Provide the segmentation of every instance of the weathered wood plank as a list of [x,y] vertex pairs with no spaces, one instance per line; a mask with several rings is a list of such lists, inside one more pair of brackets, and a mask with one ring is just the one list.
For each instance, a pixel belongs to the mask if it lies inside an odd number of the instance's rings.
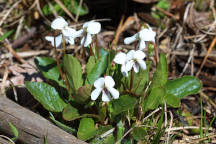
[[20,141],[25,144],[44,144],[44,139],[47,134],[47,143],[50,144],[84,144],[85,142],[78,140],[75,136],[71,135],[54,125],[50,122],[44,118],[37,114],[36,114],[29,110],[19,105],[5,97],[1,96],[0,97],[0,131],[4,132],[6,134],[12,135],[12,133],[8,124],[8,122],[10,122],[18,129],[19,133],[19,141]]

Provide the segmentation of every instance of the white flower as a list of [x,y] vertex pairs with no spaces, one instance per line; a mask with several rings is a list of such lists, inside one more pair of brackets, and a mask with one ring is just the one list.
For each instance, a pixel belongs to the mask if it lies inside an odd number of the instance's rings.
[[140,31],[134,35],[130,37],[125,38],[124,41],[125,44],[129,44],[137,40],[139,40],[138,48],[139,50],[143,50],[146,46],[145,43],[146,41],[151,42],[155,42],[155,38],[156,34],[154,31],[153,32],[150,26],[148,27],[150,28],[145,28]]
[[91,21],[84,23],[83,28],[83,29],[80,30],[75,33],[75,37],[79,37],[83,36],[83,38],[81,40],[81,45],[84,45],[82,46],[87,47],[90,43],[91,45],[92,39],[92,35],[99,33],[101,29],[101,24],[98,22],[92,21]]
[[[59,17],[55,19],[51,24],[51,28],[57,30],[59,30],[63,33],[57,36],[56,37],[56,47],[59,47],[61,45],[62,41],[62,36],[64,36],[64,38],[67,44],[68,43],[72,45],[74,44],[74,37],[75,39],[74,35],[76,31],[76,30],[69,27],[67,22],[61,17]],[[54,37],[50,36],[46,36],[45,39],[51,42],[51,43],[54,47]]]
[[125,53],[121,52],[119,52],[115,57],[113,61],[118,64],[121,64],[121,71],[124,76],[128,77],[128,71],[126,69],[127,55]]
[[119,97],[119,93],[114,87],[115,83],[112,77],[110,76],[105,76],[104,78],[102,77],[98,79],[94,82],[94,85],[96,89],[92,91],[91,96],[91,100],[96,100],[102,91],[102,101],[107,102],[109,102],[111,99],[110,93],[114,99],[118,99]]
[[145,70],[146,68],[146,64],[144,60],[143,60],[145,57],[146,56],[144,52],[140,50],[134,51],[136,50],[132,50],[127,53],[127,57],[126,70],[129,71],[133,68],[136,73],[140,72],[139,71],[139,67],[141,67],[141,69]]

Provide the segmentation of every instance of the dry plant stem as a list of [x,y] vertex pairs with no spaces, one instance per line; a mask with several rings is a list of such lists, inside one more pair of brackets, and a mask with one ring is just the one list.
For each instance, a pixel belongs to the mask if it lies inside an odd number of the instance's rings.
[[60,0],[54,0],[64,11],[74,22],[77,22],[73,15],[71,13],[64,5]]
[[97,57],[99,60],[100,56],[99,58],[99,52],[98,39],[96,34],[96,47]]
[[13,5],[7,12],[1,20],[0,23],[0,28],[1,26],[4,22],[11,12],[21,1],[22,0],[20,0],[15,3]]
[[[66,80],[62,71],[58,57],[58,54],[56,46],[56,35],[55,33],[54,40],[54,44],[55,54],[57,66],[60,73],[60,75],[65,84],[68,91],[69,93],[70,91],[68,84],[67,79]],[[74,98],[72,96],[71,94],[71,98]],[[65,42],[64,40],[63,43]],[[64,43],[63,46],[65,45]]]
[[206,94],[201,91],[198,93],[208,102],[213,106],[216,111],[216,105]]
[[200,143],[202,141],[209,139],[215,138],[216,136],[216,134],[208,136],[207,136],[203,138],[201,138],[197,140],[192,141],[191,143]]
[[180,19],[173,14],[161,8],[157,7],[155,8],[167,16],[174,18],[175,20],[179,20]]
[[216,36],[211,43],[211,44],[205,57],[204,58],[204,59],[196,75],[196,77],[198,77],[201,71],[207,60],[209,55],[214,47],[216,42]]
[[11,53],[19,62],[23,64],[26,63],[25,60],[19,57],[16,52],[12,47],[11,45],[6,43],[7,42],[3,42],[3,44]]
[[80,0],[78,9],[75,20],[78,22],[79,17],[82,4],[83,4],[83,0]]
[[155,60],[157,66],[158,63],[158,50],[156,44],[154,42],[154,52],[155,58],[154,56]]
[[[180,127],[173,127],[165,130],[165,132],[177,131],[181,130],[192,129],[200,129],[200,127],[198,126],[184,126]],[[214,129],[212,128],[208,128],[210,129],[203,127],[203,130],[207,129],[212,131]]]

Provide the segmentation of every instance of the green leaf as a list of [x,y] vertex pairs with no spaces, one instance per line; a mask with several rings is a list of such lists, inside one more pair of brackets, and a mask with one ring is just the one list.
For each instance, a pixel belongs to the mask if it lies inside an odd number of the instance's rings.
[[147,69],[143,71],[143,70],[140,69],[139,73],[133,73],[133,88],[132,92],[137,94],[139,95],[144,93],[144,90],[146,85],[149,80],[149,71],[151,64],[151,62],[147,62]]
[[132,135],[135,140],[137,141],[144,140],[145,136],[147,135],[147,133],[145,129],[141,127],[134,127]]
[[100,138],[93,139],[90,143],[93,144],[114,144],[115,143],[115,139],[113,135],[114,134],[111,134],[102,139]]
[[96,61],[94,56],[90,56],[88,60],[88,63],[86,65],[86,74],[89,74],[92,70],[96,62]]
[[161,54],[160,57],[159,62],[157,66],[156,72],[154,73],[152,81],[151,89],[158,87],[161,87],[165,85],[167,81],[168,77],[168,68],[166,56],[165,54]]
[[14,137],[11,139],[14,141],[18,139],[18,137],[19,133],[16,127],[10,122],[9,121],[9,125],[13,133]]
[[87,74],[87,78],[86,79],[85,84],[93,84],[95,81],[96,80],[105,72],[108,64],[108,53],[105,54],[101,57],[100,58],[96,63],[89,74]]
[[82,140],[85,141],[95,136],[96,132],[97,132],[95,127],[94,120],[91,118],[83,118],[80,120],[79,129],[78,127],[77,137]]
[[167,10],[169,8],[170,4],[167,0],[160,0],[157,5],[157,7]]
[[41,82],[25,82],[26,87],[28,90],[38,102],[42,104],[44,108],[48,110],[48,111],[55,112],[61,112],[66,105],[66,104],[62,98],[59,95],[55,88],[45,83]]
[[197,78],[192,76],[184,76],[184,77],[173,80],[170,80],[166,83],[165,88],[166,86],[166,90],[168,94],[171,94],[181,99],[182,98],[189,95],[198,93],[200,90],[202,86],[202,85],[201,81]]
[[162,102],[163,104],[163,98],[165,95],[165,89],[161,87],[156,87],[158,88],[153,88],[151,92],[144,101],[143,104],[143,111],[147,112],[145,111],[156,109]]
[[[117,128],[117,141],[118,141],[123,137],[125,129],[124,125],[122,121],[120,121],[119,123],[118,121]],[[117,143],[119,144],[122,142]]]
[[90,97],[92,90],[93,86],[91,85],[86,85],[81,87],[80,87],[74,95],[74,100],[78,103],[82,104],[86,102],[86,99],[87,101]]
[[[66,3],[65,4],[70,11],[74,14],[76,15],[78,13],[79,7],[79,0],[73,0],[71,5],[71,0],[68,1],[70,2]],[[79,12],[79,16],[82,16],[88,14],[88,7],[84,4],[82,4]]]
[[82,69],[79,61],[71,55],[67,54],[66,54],[63,59],[63,63],[64,69],[65,70],[67,79],[70,87],[73,91],[74,92],[81,87],[83,83],[82,76]]
[[108,109],[113,116],[117,115],[123,112],[134,108],[137,102],[136,98],[132,97],[128,95],[123,95],[121,96],[119,97],[121,98],[111,101],[111,102],[108,108]]
[[11,30],[7,32],[0,37],[0,42],[7,38],[9,36],[15,31],[13,30]]
[[72,134],[76,132],[76,130],[60,122],[56,120],[55,119],[51,112],[49,113],[50,115],[50,119],[59,127],[69,133]]
[[67,105],[64,109],[62,113],[62,116],[64,120],[71,121],[75,119],[80,116],[79,112],[77,111],[79,110],[74,107],[69,103],[68,105],[67,103]]
[[170,94],[166,94],[164,98],[164,99],[168,105],[175,108],[180,107],[180,99],[179,98],[174,96],[175,95]]
[[63,80],[61,79],[59,70],[56,63],[56,60],[52,58],[48,57],[37,57],[35,60],[36,65],[43,75],[44,77],[50,80],[52,80],[56,82],[61,86],[65,88],[65,86]]

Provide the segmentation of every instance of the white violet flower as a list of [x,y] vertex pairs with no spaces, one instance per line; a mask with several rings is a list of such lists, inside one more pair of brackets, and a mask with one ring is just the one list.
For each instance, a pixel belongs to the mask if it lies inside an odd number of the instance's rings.
[[84,45],[82,46],[87,47],[90,43],[91,45],[92,39],[92,35],[99,33],[101,29],[101,24],[98,22],[92,21],[91,21],[84,23],[83,28],[83,29],[80,30],[75,33],[75,37],[79,37],[83,36],[83,38],[81,40],[81,45]]
[[139,50],[143,50],[146,46],[145,42],[147,41],[148,42],[155,42],[155,38],[156,34],[154,31],[153,32],[150,26],[147,27],[149,28],[145,28],[140,31],[134,35],[130,37],[125,38],[124,41],[125,44],[129,44],[135,42],[133,41],[139,40],[138,49]]
[[127,55],[125,53],[121,52],[119,52],[115,57],[113,61],[118,64],[121,64],[121,71],[124,76],[128,77],[128,72],[126,68],[127,59]]
[[[55,19],[51,24],[51,28],[57,30],[59,30],[63,33],[57,36],[56,37],[56,47],[59,47],[61,45],[62,41],[62,37],[64,37],[67,44],[68,43],[72,45],[74,44],[74,37],[75,39],[74,35],[76,31],[76,30],[69,27],[67,22],[63,19],[65,18],[59,17]],[[45,39],[51,42],[51,43],[54,47],[54,37],[50,36],[46,36]]]
[[94,86],[96,89],[92,91],[91,96],[91,100],[96,100],[99,96],[102,91],[102,101],[107,102],[109,102],[111,100],[111,96],[110,96],[111,94],[114,99],[118,99],[119,97],[119,93],[114,87],[115,83],[112,77],[110,76],[105,76],[104,78],[102,77],[98,79],[94,82]]
[[146,64],[144,60],[143,60],[145,57],[146,56],[144,52],[140,50],[134,51],[136,50],[131,50],[127,53],[127,57],[126,70],[129,71],[133,68],[136,73],[140,72],[139,71],[139,67],[141,67],[141,69],[145,70],[146,68]]

